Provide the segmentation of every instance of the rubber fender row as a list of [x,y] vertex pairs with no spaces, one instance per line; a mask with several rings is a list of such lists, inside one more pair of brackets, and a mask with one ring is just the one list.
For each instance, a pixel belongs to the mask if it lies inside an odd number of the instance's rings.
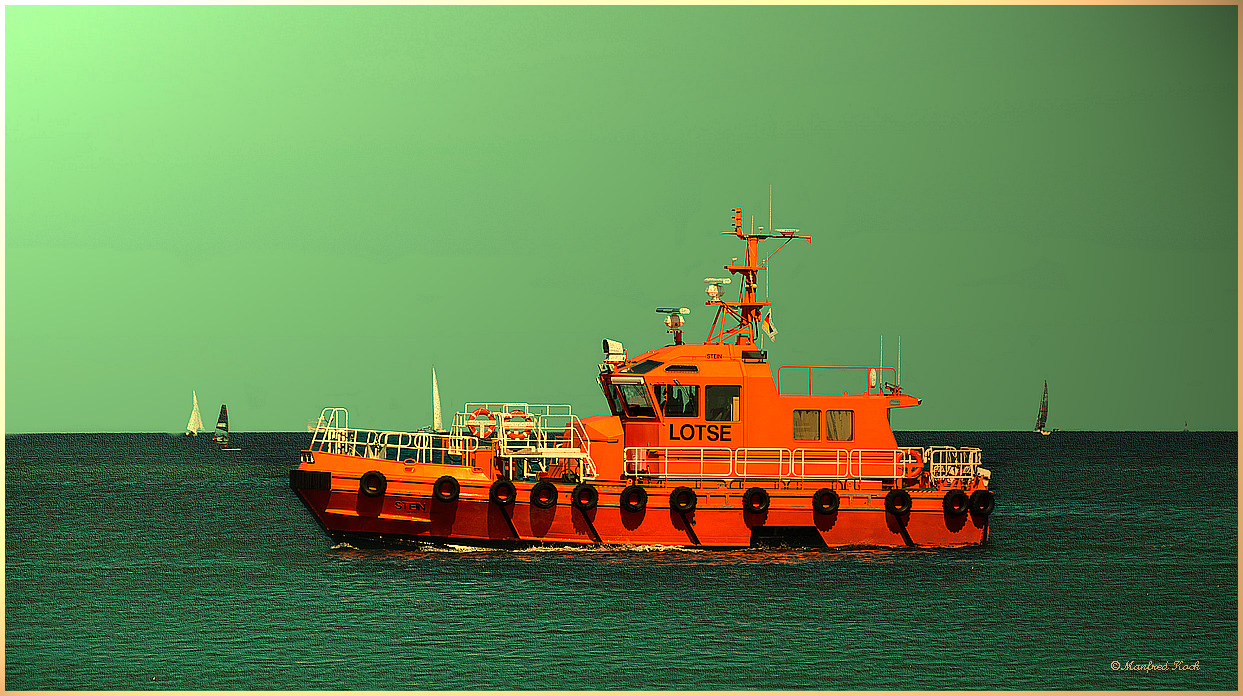
[[[965,491],[958,489],[954,489],[946,492],[943,497],[942,506],[943,510],[947,515],[956,517],[964,515],[970,512],[985,516],[991,514],[995,507],[995,500],[992,492],[984,489],[973,491],[969,497]],[[886,511],[897,516],[909,513],[912,507],[912,500],[910,495],[906,490],[897,489],[889,492],[885,499],[885,507]]]
[[[960,516],[970,512],[986,516],[995,509],[994,493],[983,489],[974,491],[968,496],[964,490],[955,489],[945,492],[942,505],[944,512],[951,516]],[[531,489],[531,504],[540,509],[551,509],[557,504],[559,492],[551,481],[540,481]],[[585,513],[598,505],[598,492],[592,484],[580,483],[571,491],[571,505]],[[646,508],[648,494],[642,486],[629,485],[621,492],[620,503],[623,510],[630,512],[643,512]],[[826,515],[835,513],[840,508],[840,497],[834,489],[821,488],[813,495],[812,506],[814,513]],[[680,514],[695,510],[697,498],[694,489],[680,485],[669,494],[670,508]],[[488,498],[494,503],[503,507],[512,504],[517,500],[517,489],[511,481],[503,479],[492,482]],[[751,487],[744,494],[742,504],[745,511],[751,513],[763,513],[769,509],[771,499],[764,488]],[[433,485],[433,497],[442,502],[455,502],[460,494],[460,484],[454,477],[446,475],[439,478]],[[898,516],[909,513],[912,508],[912,498],[906,490],[894,489],[885,496],[885,511]],[[384,494],[388,483],[383,474],[377,471],[369,471],[360,478],[360,492],[369,497],[378,497]]]
[[[556,505],[558,498],[558,491],[553,483],[546,481],[541,481],[534,486],[531,493],[531,503],[540,509],[549,509]],[[460,483],[452,476],[446,475],[437,479],[432,488],[432,496],[443,502],[454,502],[460,497]],[[369,471],[360,478],[360,493],[369,497],[380,497],[386,492],[387,484],[385,476],[380,471]],[[571,502],[576,508],[585,511],[595,508],[598,502],[598,493],[594,486],[585,483],[577,485],[571,494]],[[507,480],[496,480],[490,488],[489,499],[498,505],[507,506],[516,501],[517,491],[512,482]]]
[[970,512],[985,516],[989,516],[995,507],[995,499],[992,492],[984,489],[973,491],[969,497],[965,491],[958,489],[953,489],[945,493],[942,505],[944,512],[948,515],[954,517],[962,516]]

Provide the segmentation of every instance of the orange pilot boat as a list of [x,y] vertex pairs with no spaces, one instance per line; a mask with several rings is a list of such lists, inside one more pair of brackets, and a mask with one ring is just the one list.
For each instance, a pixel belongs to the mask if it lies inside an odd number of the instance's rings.
[[[771,328],[756,295],[760,241],[806,239],[792,230],[745,233],[741,208],[734,208],[732,233],[746,244],[745,262],[724,267],[742,280],[737,302],[723,299],[722,287],[730,278],[706,278],[709,304],[717,313],[704,344],[682,342],[683,308],[660,308],[675,342],[630,358],[620,344],[606,339],[598,380],[612,414],[578,418],[567,405],[516,403],[468,403],[447,428],[406,432],[351,429],[345,408],[325,408],[298,468],[290,472],[290,485],[334,541],[387,546],[422,542],[497,547],[553,545],[658,545],[730,548],[777,543],[820,546],[951,547],[986,543],[994,500],[978,448],[944,446],[898,447],[890,425],[890,410],[917,406],[921,400],[902,392],[893,367],[782,366],[775,377],[756,339]],[[856,392],[817,393],[815,383],[834,377],[858,378]]]

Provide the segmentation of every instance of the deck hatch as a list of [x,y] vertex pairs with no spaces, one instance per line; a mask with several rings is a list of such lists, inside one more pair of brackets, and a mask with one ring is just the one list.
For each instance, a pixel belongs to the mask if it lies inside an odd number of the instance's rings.
[[628,371],[635,374],[644,374],[663,364],[662,362],[648,359],[634,365],[629,368]]

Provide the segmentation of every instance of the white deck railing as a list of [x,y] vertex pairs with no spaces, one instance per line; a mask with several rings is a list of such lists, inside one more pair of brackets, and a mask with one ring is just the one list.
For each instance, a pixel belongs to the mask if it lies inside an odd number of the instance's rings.
[[[927,463],[932,457],[919,448],[903,449],[829,449],[645,447],[631,447],[624,450],[624,473],[628,476],[646,477],[659,480],[809,480],[904,479],[908,468],[919,463],[918,455]],[[979,449],[938,447],[928,449],[937,452],[935,461],[940,462],[952,456],[964,462],[956,465],[954,476],[974,478],[980,459]]]
[[348,411],[343,408],[325,408],[321,415],[309,449],[314,451],[409,463],[430,463],[465,464],[468,454],[479,449],[479,441],[473,437],[425,432],[387,431],[348,428]]
[[[489,404],[467,403],[467,411],[456,413],[449,433],[365,430],[348,427],[348,411],[343,408],[325,408],[320,415],[309,450],[408,463],[467,464],[471,453],[488,446],[472,433],[471,426],[479,433],[495,440],[497,455],[510,476],[531,476],[549,472],[550,467],[560,465],[583,479],[595,479],[599,473],[590,455],[590,440],[583,426],[573,415],[569,406],[519,403]],[[488,414],[472,415],[480,408],[487,410]]]
[[975,478],[982,462],[982,451],[978,448],[960,448],[945,446],[934,446],[924,449],[924,455],[929,471],[929,476],[934,484],[943,481],[957,481],[966,482]]

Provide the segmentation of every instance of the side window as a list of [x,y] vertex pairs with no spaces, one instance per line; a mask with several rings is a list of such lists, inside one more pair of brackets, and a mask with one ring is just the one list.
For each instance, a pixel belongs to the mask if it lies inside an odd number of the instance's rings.
[[670,385],[656,384],[654,388],[657,402],[666,417],[697,417],[699,413],[698,404],[698,385]]
[[793,439],[807,441],[820,439],[820,410],[793,410]]
[[707,421],[738,421],[740,409],[740,386],[734,385],[710,385],[705,387],[705,416]]
[[853,410],[825,410],[827,439],[831,441],[848,441],[853,439]]

